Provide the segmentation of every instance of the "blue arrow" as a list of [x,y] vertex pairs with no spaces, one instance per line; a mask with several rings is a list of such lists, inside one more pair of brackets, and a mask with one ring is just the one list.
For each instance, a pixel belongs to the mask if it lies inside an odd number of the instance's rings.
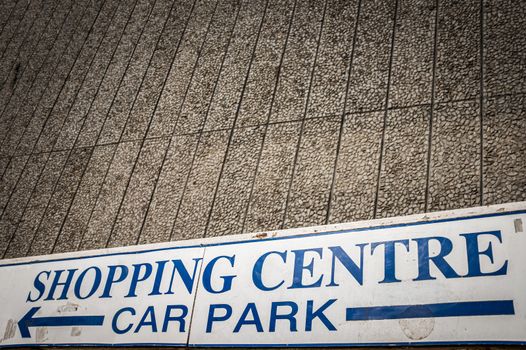
[[18,323],[18,325],[22,338],[30,338],[31,336],[29,331],[29,327],[56,326],[101,326],[104,320],[104,316],[71,316],[49,317],[41,317],[35,318],[34,316],[41,307],[32,307],[23,317]]
[[482,301],[460,302],[414,305],[406,305],[384,306],[346,308],[346,321],[371,320],[402,319],[414,318],[447,317],[478,316],[515,315],[513,300],[498,300],[496,301]]

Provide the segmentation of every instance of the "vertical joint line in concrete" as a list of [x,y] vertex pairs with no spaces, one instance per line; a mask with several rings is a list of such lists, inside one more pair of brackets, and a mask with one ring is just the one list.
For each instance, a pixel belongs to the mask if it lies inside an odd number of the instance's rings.
[[[42,69],[46,63],[58,39],[64,28],[64,24],[65,24],[73,9],[74,5],[71,5],[70,9],[69,9],[67,14],[62,21],[60,30],[56,34],[52,45],[44,57],[44,58],[39,66],[27,92],[28,95],[25,97],[24,101],[26,101],[33,87],[39,76]],[[20,139],[15,148],[15,153],[21,141],[25,135],[26,131],[34,117],[37,109],[43,97],[45,92],[44,91],[39,98],[34,110],[31,115],[29,122],[27,126],[24,130]],[[36,141],[31,150],[30,153],[32,153],[38,142],[46,125],[51,112],[55,105],[57,100],[55,100],[51,109],[46,118],[45,122],[40,131]],[[15,86],[2,112],[3,114],[7,108],[8,104],[15,92],[17,86]],[[66,48],[62,52],[60,56],[64,55],[65,52],[69,47],[71,40],[75,34],[73,34],[69,40]],[[54,76],[56,70],[60,63],[61,62],[57,61],[53,68],[53,72],[52,76]],[[46,82],[46,89],[49,85],[52,78]],[[10,131],[13,125],[11,122],[9,128]],[[21,74],[21,78],[25,72],[25,68]],[[83,16],[84,14],[87,7],[83,10]],[[5,137],[1,142],[5,141]],[[58,94],[57,99],[58,99],[59,95]]]
[[[32,33],[33,29],[33,27],[38,17],[39,16],[35,16],[35,17],[31,23],[30,27],[26,32],[24,35],[22,43],[19,47],[17,51],[15,56],[15,61],[19,61],[16,58],[20,56],[20,52],[25,45],[30,33]],[[0,84],[0,89],[2,89],[9,78],[11,69],[9,69],[7,74],[5,78]],[[39,37],[36,44],[37,46],[44,31],[42,31],[39,35]],[[43,13],[44,3],[42,3],[41,6],[39,13]],[[36,50],[32,50],[30,54],[29,55],[30,58],[35,51]],[[47,23],[51,20],[52,16],[49,16],[49,17],[46,23]],[[3,59],[3,54],[1,59],[0,57],[0,63]],[[52,12],[54,12],[54,11],[56,7],[55,5]],[[15,85],[17,81],[18,80],[15,80]]]
[[[103,43],[114,19],[117,13],[121,3],[119,3],[114,10],[110,20],[98,45],[97,46],[96,51],[91,60],[80,85],[71,104],[66,117],[59,131],[58,136],[53,145],[52,149],[55,149],[59,137],[66,121],[69,116],[74,104],[77,99],[79,93],[82,88],[95,60],[98,54],[99,50]],[[51,253],[54,252],[64,225],[69,214],[75,198],[89,164],[89,162],[96,147],[92,147],[90,153],[83,169],[82,170],[72,198],[67,208],[66,213],[61,221],[60,227],[52,247]],[[80,134],[80,132],[87,118],[84,118],[78,133],[69,152],[64,168],[66,167],[66,164],[74,150],[74,146]],[[106,73],[107,66],[105,70]]]
[[[41,218],[40,219],[36,230],[35,231],[28,249],[25,255],[27,256],[30,252],[39,230],[44,220],[45,216],[48,211],[51,202],[56,191],[58,185],[66,167],[73,149],[71,149],[67,155],[62,168],[53,186],[52,191]],[[76,65],[78,59],[81,54],[88,39],[93,30],[95,23],[96,23],[105,4],[106,0],[104,0],[99,9],[92,23],[78,52],[77,53],[69,71],[54,102],[53,107],[50,111],[52,111],[59,97],[69,78],[71,73]],[[69,44],[71,43],[74,36],[78,32],[77,31],[72,35],[65,52],[69,48]],[[50,154],[43,169],[43,172],[47,163],[51,157],[51,154]],[[88,6],[86,6],[83,13],[83,17]],[[56,68],[60,64],[57,64]]]
[[[128,69],[133,58],[137,47],[144,32],[146,25],[144,25],[141,30],[130,55],[124,71],[121,77],[118,85],[106,114],[105,120],[98,133],[95,141],[93,145],[96,148],[101,135],[105,124],[112,107],[114,103]],[[110,169],[116,154],[118,148],[118,144],[117,144],[109,162],[102,181],[98,191],[97,196],[89,215],[86,225],[77,249],[81,249],[85,234],[88,229],[94,212],[99,200],[100,196],[108,175]],[[148,22],[155,6],[157,0],[155,0],[150,9],[147,16],[145,23]],[[134,10],[135,12],[135,6],[130,15],[130,20],[133,15]],[[129,19],[123,32],[124,33],[129,23]],[[115,50],[117,50],[119,45],[117,45]],[[98,94],[98,91],[95,97],[96,98]],[[111,64],[111,60],[109,64]],[[81,132],[82,130],[78,131]],[[90,108],[91,111],[91,105]]]
[[[137,99],[142,90],[144,82],[149,70],[150,70],[152,61],[158,48],[159,43],[163,35],[173,9],[175,5],[175,0],[172,0],[172,4],[161,29],[156,41],[142,77],[138,88],[136,92],[131,106],[119,136],[119,144],[122,140],[122,138],[132,112],[134,110]],[[124,191],[121,199],[109,234],[105,246],[108,247],[116,225],[125,198],[129,188],[129,186],[145,143],[146,134],[142,139],[134,161],[133,162],[132,168],[128,177]],[[157,4],[156,2],[153,8],[152,6],[152,12]],[[145,26],[149,23],[149,18],[148,20]]]
[[[146,132],[144,136],[146,139],[152,122],[163,94],[164,89],[171,72],[182,42],[187,30],[188,25],[193,14],[197,0],[194,0],[185,25],[178,42],[177,47],[172,58],[168,69],[165,76],[158,96],[155,103]],[[155,178],[154,183],[147,206],[146,211],[142,220],[138,235],[136,241],[136,245],[139,244],[149,212],[162,170],[164,166],[172,141],[175,128],[177,124],[178,118],[177,119],[165,150],[163,156],[159,169]],[[181,105],[181,109],[184,104],[184,100],[186,99],[186,91],[185,96]],[[201,53],[199,50],[198,60]],[[193,71],[192,76],[193,78]]]
[[[94,153],[96,145],[93,145],[88,160],[79,180],[78,185],[73,198],[69,206],[63,222],[58,234],[52,253],[55,248],[63,229],[63,226],[68,217],[75,198],[84,178],[87,169]],[[104,77],[105,77],[110,65],[114,58],[114,56],[122,40],[122,38],[128,25],[134,11],[139,0],[135,0],[133,7],[131,10],[117,42],[114,48],[102,75]],[[88,115],[98,94],[103,81],[103,77],[97,87],[97,88],[92,101],[90,103],[86,116]],[[86,121],[88,117],[85,117],[80,127],[74,142],[73,143],[73,148],[77,142]],[[81,236],[81,242],[83,238],[84,230]],[[115,12],[116,14],[118,11],[118,7]],[[80,243],[77,249],[77,251],[80,247]]]
[[280,228],[283,229],[285,225],[288,210],[291,194],[293,182],[300,150],[303,132],[307,113],[309,104],[310,98],[317,62],[325,21],[325,17],[328,4],[328,0],[326,0],[324,6],[319,32],[318,40],[317,44],[311,72],[307,94],[305,102],[303,117],[302,117],[296,150],[293,162],[292,172],[289,183],[288,188],[287,196],[285,202],[285,207]]
[[180,117],[184,109],[186,102],[188,94],[193,83],[194,76],[196,71],[199,66],[201,59],[201,54],[203,53],[205,45],[206,45],[209,33],[216,15],[217,8],[219,4],[219,1],[216,1],[212,15],[208,23],[204,37],[202,42],[199,48],[197,57],[192,68],[189,80],[184,92],[183,98],[177,112],[176,120],[170,134],[172,136],[176,133],[177,127],[179,124]]
[[[125,78],[131,63],[135,55],[136,49],[139,44],[140,43],[148,22],[149,22],[154,9],[157,3],[157,0],[154,0],[152,5],[148,12],[146,19],[137,39],[133,49],[128,59],[128,61],[121,77],[117,88],[115,92],[105,117],[102,125],[97,135],[94,145],[99,145],[99,140],[102,134],[110,113],[113,107],[115,101],[117,98],[119,90],[120,92],[121,85]],[[120,141],[120,136],[117,143],[117,145]]]
[[[28,158],[24,164],[21,171],[20,170],[20,175],[18,176],[12,189],[9,193],[8,198],[3,208],[1,208],[0,216],[0,220],[2,218],[5,211],[21,179],[21,177],[25,170],[28,162],[31,155],[28,155]],[[6,166],[3,174],[2,175],[2,181],[3,179],[3,175],[7,172],[8,168],[11,164],[12,161],[14,157],[10,157],[10,158]]]
[[347,81],[345,93],[344,102],[340,123],[340,127],[337,144],[336,153],[333,169],[326,216],[325,220],[325,224],[328,224],[330,220],[330,215],[332,207],[332,203],[334,196],[337,169],[339,156],[341,148],[341,144],[343,136],[343,131],[345,123],[346,113],[345,113],[347,106],[350,84],[352,67],[353,63],[358,30],[361,11],[362,0],[358,0],[357,11],[352,41],[350,57],[348,70],[347,75]]
[[[25,72],[26,68],[28,67],[30,62],[31,62],[33,57],[36,52],[36,49],[40,44],[42,38],[47,31],[48,27],[52,20],[53,16],[50,16],[44,28],[40,33],[34,48],[29,55],[26,62],[27,64],[23,67],[19,73],[19,78],[14,82],[13,90],[15,89],[18,83]],[[11,155],[15,155],[16,151],[20,145],[21,141],[25,135],[27,128],[27,126],[24,130]],[[7,83],[8,75],[2,84],[1,82],[2,87]],[[53,12],[55,11],[58,5],[53,8]],[[33,117],[31,117],[31,121]],[[69,11],[68,14],[69,16]],[[29,122],[28,125],[29,127]]]
[[[34,185],[29,195],[29,198],[26,203],[23,210],[22,209],[21,219],[16,223],[16,227],[13,232],[9,240],[9,242],[2,256],[4,258],[18,230],[20,222],[21,222],[36,188],[37,185],[47,165],[49,157],[45,162],[39,175],[38,175]],[[33,82],[34,84],[34,81],[38,75],[38,73],[47,59],[49,54],[53,48],[59,35],[64,30],[64,25],[71,14],[73,9],[73,3],[62,21],[60,28],[55,36],[54,41],[52,46],[46,55],[44,59],[44,63],[40,66]],[[15,190],[21,180],[21,176],[19,176],[12,191],[10,193],[6,206],[10,201]],[[23,174],[26,168],[29,161],[31,155],[30,154],[24,165],[20,174],[21,175]],[[87,6],[83,10],[82,14],[83,16]],[[4,213],[4,211],[1,212],[0,219]],[[11,160],[14,158],[12,156]],[[51,153],[48,155],[51,156]],[[69,46],[69,40],[68,43]]]
[[8,23],[11,21],[11,17],[20,0],[17,0],[11,9],[8,15],[4,24],[3,25],[1,30],[0,31],[0,38],[3,34],[3,32]]
[[[189,89],[192,83],[196,68],[197,68],[207,37],[216,13],[219,1],[216,1],[212,15],[209,22],[202,42],[199,49],[197,58],[192,69],[192,72],[184,94],[183,99],[180,106],[172,134],[173,134],[175,130],[178,123],[179,117],[182,111]],[[141,146],[142,147],[152,123],[154,114],[161,96],[161,93],[158,99],[154,108],[154,112],[148,124],[147,129],[145,133],[145,137]],[[149,202],[148,208],[142,221],[138,236],[136,241],[138,242],[140,238],[141,233],[146,220],[146,216],[148,212],[150,204]],[[159,169],[158,176],[159,176],[171,143],[171,139],[170,139],[164,154],[162,163]],[[181,43],[183,39],[187,27],[191,17],[191,14],[190,14],[182,34],[179,43]],[[151,193],[150,200],[153,198],[154,188]],[[133,174],[136,165],[134,165],[130,179]],[[167,73],[165,83],[169,75]],[[164,90],[164,85],[161,91]],[[175,56],[173,61],[171,62],[175,61]],[[177,48],[176,54],[178,50]],[[136,160],[138,160],[138,156]],[[127,186],[126,189],[127,192]],[[119,209],[120,212],[120,206]]]
[[[159,170],[155,179],[152,191],[150,195],[150,199],[143,218],[137,239],[136,244],[139,244],[146,220],[148,216],[154,195],[157,188],[163,167],[169,152],[177,125],[179,121],[179,116],[175,123],[165,150],[163,156]],[[162,96],[163,91],[169,76],[171,72],[181,44],[186,33],[187,28],[194,11],[197,0],[195,0],[190,11],[187,22],[186,23],[173,58],[170,64],[170,66],[164,80],[163,85],[160,92],[154,107],[148,128],[149,129],[154,116]],[[200,50],[195,64],[192,72],[190,80],[182,102],[180,112],[183,106],[186,99],[186,94],[191,83],[192,79],[194,75],[194,71],[197,66],[197,62],[201,54],[201,50]],[[172,223],[169,240],[171,239],[172,235],[173,227]],[[176,218],[179,211],[180,202],[176,210]],[[147,130],[145,135],[149,134]],[[205,41],[203,40],[203,46]],[[192,162],[193,165],[193,159]]]
[[240,111],[244,95],[257,49],[261,32],[264,24],[267,11],[270,0],[266,0],[265,6],[255,41],[250,60],[244,80],[242,89],[237,106],[236,111],[229,135],[227,145],[221,166],[220,172],[216,183],[214,193],[209,211],[207,220],[204,232],[203,237],[206,237],[209,227],[216,199],[219,187],[227,159],[234,133],[237,121]]
[[[7,253],[11,245],[11,244],[15,237],[18,230],[19,225],[22,220],[28,205],[32,196],[37,183],[38,183],[42,174],[44,167],[37,177],[36,182],[35,180],[35,185],[31,190],[29,196],[23,209],[22,208],[22,213],[20,218],[16,224],[15,223],[15,228],[9,238],[7,242],[8,242],[3,252],[0,252],[1,258],[1,259],[5,259]],[[4,210],[0,213],[0,218],[2,217],[7,207],[6,203]],[[32,156],[30,155],[27,160],[25,166],[24,164],[24,168],[27,163]],[[23,172],[21,172],[19,176],[19,177],[23,176]],[[14,187],[13,192],[15,191],[16,187]],[[11,198],[9,198],[7,203],[8,203],[10,199]]]
[[439,0],[435,0],[435,17],[434,40],[433,53],[432,74],[431,97],[431,101],[429,117],[428,132],[428,145],[427,154],[426,175],[426,179],[424,211],[426,213],[429,209],[429,199],[430,183],[431,171],[432,149],[433,123],[435,102],[436,86],[436,71],[437,55],[439,22]]
[[479,94],[480,98],[479,105],[480,116],[480,178],[479,188],[480,194],[480,206],[484,205],[484,106],[485,102],[484,93],[484,0],[480,0],[480,90]]
[[[8,158],[8,159],[7,163],[2,172],[0,175],[0,182],[3,182],[4,176],[8,169],[11,163],[13,158],[15,158],[15,156],[9,156],[4,158]],[[1,211],[0,213],[0,218],[1,216]]]
[[[190,177],[197,155],[202,135],[205,131],[201,130],[198,132],[198,136],[190,164],[181,193],[181,196],[178,202],[173,222],[171,226],[169,240],[172,240],[175,224],[177,220],[184,195],[186,191]],[[203,129],[206,124],[211,107],[212,102],[218,85],[227,55],[229,51],[231,42],[235,28],[236,28],[240,10],[243,5],[239,4],[238,10],[236,16],[230,35],[224,55],[221,62],[219,71],[216,78],[205,116],[203,123]],[[165,153],[161,168],[164,165],[170,146],[172,140],[175,136],[179,119],[178,118],[173,128],[169,145]],[[152,193],[152,199],[153,197],[153,191]],[[156,187],[154,187],[155,192]]]
[[22,22],[27,14],[29,6],[31,2],[32,1],[28,1],[22,17],[18,22],[16,25],[16,29],[13,32],[12,36],[9,38],[7,43],[0,57],[0,61],[4,56],[6,51],[14,37],[15,37],[21,22]]
[[[109,236],[107,246],[113,233],[117,219],[123,203],[127,191],[140,156],[140,153],[143,147],[146,140],[146,136],[151,126],[153,119],[153,113],[150,119],[146,131],[133,166],[127,183],[126,188],[117,212],[117,215],[113,224],[112,229]],[[203,41],[200,47],[197,59],[192,70],[191,77],[184,94],[183,100],[179,109],[179,114],[180,114],[186,98],[194,73],[199,61],[200,56],[203,50],[204,45],[217,9],[218,1],[216,2],[213,13],[209,22],[207,28]],[[142,227],[144,224],[146,216],[145,216],[142,221],[141,225],[136,242],[138,242],[140,238]],[[189,16],[179,42],[180,43],[185,32],[191,16],[190,14]],[[169,19],[169,15],[164,24],[162,32],[158,39],[156,46],[156,48],[164,31],[164,27]],[[170,13],[172,11],[175,4],[174,0]],[[168,143],[166,151],[168,151],[169,144]],[[159,102],[161,94],[160,93],[158,101]],[[148,65],[150,67],[151,59]],[[143,77],[143,82],[146,74]],[[156,104],[155,109],[157,108],[157,102]],[[159,169],[159,176],[160,172],[161,167]],[[168,74],[165,76],[168,77]],[[139,90],[137,94],[138,96]],[[142,88],[142,81],[141,86]],[[163,88],[164,90],[164,83]],[[131,115],[131,109],[130,112]],[[123,130],[124,133],[124,127]]]
[[[32,90],[33,86],[40,74],[41,69],[45,65],[48,60],[51,53],[55,47],[56,42],[63,31],[64,30],[64,26],[72,12],[74,6],[72,2],[67,14],[63,19],[60,28],[57,32],[53,40],[53,43],[50,48],[46,53],[43,59],[36,70],[36,73],[31,82],[29,87],[28,92]],[[12,98],[17,90],[17,84],[11,92],[8,98],[3,107],[0,107],[2,110],[0,113],[0,118],[4,117],[4,114],[6,111],[10,103]],[[12,125],[12,123],[9,123],[9,127],[8,135]],[[82,14],[84,15],[84,12],[87,7],[86,5]],[[55,70],[59,63],[58,61],[54,69]],[[28,96],[26,96],[23,101],[27,101],[26,100]],[[7,119],[10,116],[5,116]],[[66,51],[64,50],[61,55]],[[49,80],[48,82],[45,84],[49,84]],[[37,106],[40,101],[39,99]],[[52,75],[54,75],[54,71]],[[15,118],[14,116],[11,118]],[[69,40],[68,45],[69,47]]]
[[[160,41],[163,35],[165,30],[171,14],[175,6],[175,0],[173,0],[169,13],[164,22],[163,26],[154,46],[153,52],[149,59],[147,66],[142,78],[141,77],[141,82],[135,96],[129,111],[124,125],[121,131],[118,142],[120,143],[121,141],[129,121],[129,119],[135,106],[138,96],[142,90],[143,85],[146,77],[151,67],[152,62],[156,52],[157,52]],[[145,140],[147,138],[147,134],[151,125],[151,117],[148,121],[147,127],[144,135],[141,140]],[[185,25],[185,30],[188,22]]]
[[241,232],[245,231],[246,220],[249,212],[251,202],[253,197],[253,193],[262,155],[268,129],[273,109],[281,74],[282,67],[292,27],[294,20],[295,13],[297,5],[297,0],[294,0],[294,2],[290,17],[290,19],[284,44],[280,59],[276,76],[274,88],[271,100],[266,122],[264,126],[263,134],[261,144],[259,151],[257,160],[256,165],[251,183],[247,205],[246,205],[241,227]]
[[[44,124],[40,132],[32,150],[36,147],[53,111],[60,97],[62,92],[68,81],[71,74],[77,63],[77,60],[81,53],[84,48],[85,44],[93,30],[93,25],[92,25],[81,48],[77,55],[73,64],[61,87],[61,88],[54,101],[52,107],[49,111]],[[69,116],[74,104],[83,85],[88,74],[90,68],[95,59],[101,45],[107,32],[109,25],[108,25],[103,36],[103,37],[97,47],[94,55],[90,62],[87,70],[83,77],[78,89],[75,93],[73,101],[69,107],[63,122],[57,134],[57,138],[52,142],[53,144],[49,151],[54,150],[59,137],[62,131],[64,125],[66,121]],[[20,144],[28,128],[26,128],[23,133],[15,149],[16,150]],[[105,2],[104,2],[99,13],[95,19],[95,24],[99,16],[100,12],[105,5]],[[31,121],[35,117],[36,107],[31,116]]]
[[[40,180],[45,168],[46,162],[47,164],[47,159],[46,159],[42,168],[42,170],[39,174],[32,189],[31,190],[25,205],[22,211],[21,217],[15,225],[15,228],[9,238],[8,243],[5,248],[5,249],[2,253],[2,259],[5,259],[7,252],[8,252],[12,242],[14,239],[18,230],[20,224],[26,211],[35,190],[36,186]],[[23,170],[32,156],[30,155],[26,161]],[[0,216],[0,219],[5,212],[4,208]],[[23,171],[20,174],[19,178],[23,176]],[[16,185],[13,189],[13,193],[16,189]],[[10,201],[11,197],[10,197],[7,203]],[[47,156],[49,157],[52,155],[50,154]],[[6,204],[5,208],[7,209],[7,204]]]
[[389,96],[391,84],[391,78],[395,44],[396,31],[398,16],[399,4],[399,0],[396,0],[395,6],[395,10],[393,24],[393,30],[391,40],[391,48],[390,52],[388,74],[386,96],[384,110],[384,115],[382,132],[381,137],[379,158],[378,167],[376,186],[376,191],[374,200],[373,215],[374,220],[377,216],[380,188],[381,172],[382,168],[385,138],[387,124],[387,120],[389,108]]

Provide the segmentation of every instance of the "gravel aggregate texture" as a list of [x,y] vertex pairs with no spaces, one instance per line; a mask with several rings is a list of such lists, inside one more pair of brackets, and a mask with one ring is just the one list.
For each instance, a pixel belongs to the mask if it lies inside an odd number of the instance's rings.
[[6,258],[233,234],[352,221],[526,200],[526,2],[510,0],[452,1],[438,0],[89,0],[0,0],[0,254]]

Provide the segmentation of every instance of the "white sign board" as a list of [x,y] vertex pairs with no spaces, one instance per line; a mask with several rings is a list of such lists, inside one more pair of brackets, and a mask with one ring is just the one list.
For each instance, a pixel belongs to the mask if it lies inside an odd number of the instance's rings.
[[180,242],[7,260],[0,261],[0,338],[0,347],[27,345],[92,345],[251,346],[296,346],[448,344],[526,344],[526,202],[372,221]]

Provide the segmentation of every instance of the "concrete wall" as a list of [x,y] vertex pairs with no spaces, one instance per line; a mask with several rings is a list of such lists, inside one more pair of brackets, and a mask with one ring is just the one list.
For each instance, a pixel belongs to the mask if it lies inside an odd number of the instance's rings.
[[0,257],[6,258],[349,221],[526,200],[526,1],[509,0],[326,0],[248,0],[244,1],[158,0],[2,0],[0,8]]

